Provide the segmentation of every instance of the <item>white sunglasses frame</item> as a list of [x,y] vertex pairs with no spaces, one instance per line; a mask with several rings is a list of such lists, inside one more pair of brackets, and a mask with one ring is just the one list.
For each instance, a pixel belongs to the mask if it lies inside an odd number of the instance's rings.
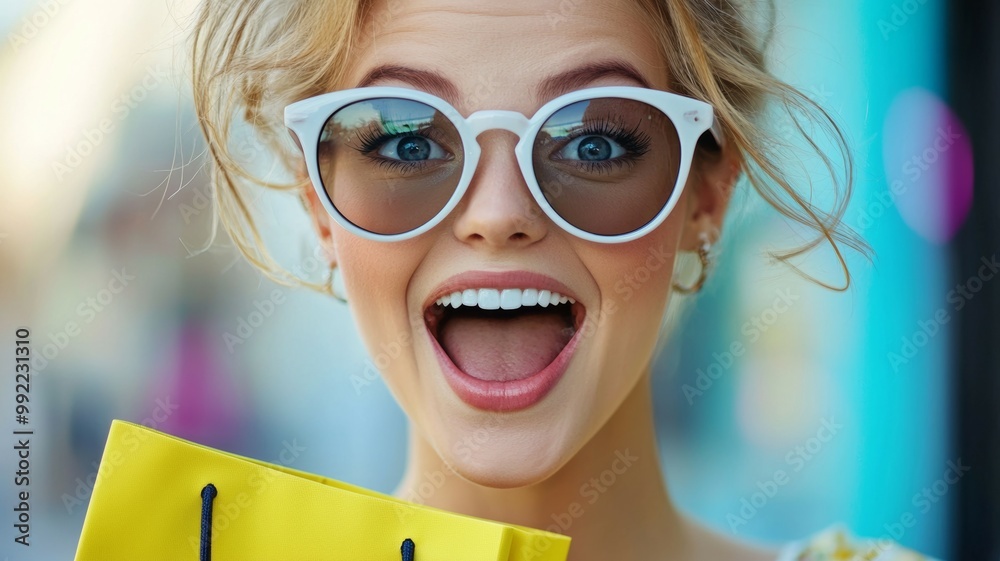
[[[471,183],[481,155],[478,136],[485,131],[497,129],[510,131],[519,136],[514,152],[523,177],[535,201],[550,219],[568,232],[585,240],[602,243],[622,243],[640,238],[659,226],[674,208],[687,181],[697,142],[706,131],[710,131],[719,145],[723,146],[724,136],[711,104],[670,92],[639,87],[613,86],[587,88],[573,91],[555,98],[545,104],[530,118],[516,111],[498,110],[479,110],[465,117],[443,99],[422,91],[408,88],[375,86],[356,88],[325,93],[289,104],[284,111],[285,124],[302,150],[310,179],[322,204],[339,225],[362,238],[386,242],[410,239],[435,227],[457,206]],[[665,205],[652,220],[637,230],[617,235],[599,235],[579,229],[561,217],[545,198],[536,179],[532,163],[532,154],[535,137],[543,125],[554,113],[573,103],[594,98],[619,98],[643,102],[658,109],[670,119],[676,128],[680,144],[680,167],[674,189]],[[318,168],[318,145],[321,132],[330,116],[349,104],[373,98],[399,98],[423,103],[446,115],[461,136],[464,153],[464,165],[458,184],[446,205],[431,219],[419,227],[398,234],[380,234],[366,230],[351,222],[336,209],[324,187]]]

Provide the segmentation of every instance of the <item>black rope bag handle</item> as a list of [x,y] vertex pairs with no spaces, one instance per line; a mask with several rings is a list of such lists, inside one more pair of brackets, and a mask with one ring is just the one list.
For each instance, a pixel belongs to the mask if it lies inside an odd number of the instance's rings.
[[[211,561],[211,548],[212,530],[211,526],[213,507],[213,502],[218,493],[217,489],[214,484],[208,483],[201,491],[202,504],[199,561]],[[407,538],[403,540],[400,548],[402,561],[415,561],[415,545],[412,539]]]

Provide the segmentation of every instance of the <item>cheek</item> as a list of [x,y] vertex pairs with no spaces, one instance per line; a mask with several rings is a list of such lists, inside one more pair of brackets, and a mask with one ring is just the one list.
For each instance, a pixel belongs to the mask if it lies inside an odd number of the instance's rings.
[[632,316],[646,314],[652,316],[664,311],[648,307],[655,303],[664,306],[672,280],[674,261],[677,249],[677,237],[673,228],[664,228],[633,242],[615,245],[611,250],[600,248],[587,257],[586,264],[594,277],[601,293],[602,309],[612,308],[618,310],[613,314],[609,314],[611,318],[617,315]]
[[405,287],[411,274],[405,266],[406,252],[395,246],[400,244],[362,240],[346,234],[337,240],[337,256],[343,281],[349,293],[349,299],[354,307],[380,305],[381,302],[389,303],[405,296]]
[[611,296],[625,312],[630,313],[653,302],[665,301],[672,275],[674,254],[663,245],[648,247],[631,255],[626,255],[629,259],[618,270],[615,276]]
[[593,339],[593,349],[600,364],[596,371],[607,407],[614,409],[627,394],[643,372],[654,352],[665,313],[671,284],[677,243],[676,229],[664,228],[636,241],[618,245],[613,248],[599,248],[582,257],[597,283],[601,296],[600,318]]
[[422,255],[421,250],[406,241],[389,243],[364,240],[345,234],[337,243],[337,257],[352,316],[373,363],[387,380],[400,378],[397,373],[412,368],[414,327],[410,322],[423,319],[409,317],[406,298],[407,288]]
[[625,249],[615,256],[616,266],[614,271],[599,281],[602,293],[602,310],[606,312],[605,328],[601,340],[613,371],[620,368],[627,372],[640,370],[651,356],[665,315],[672,277],[674,253],[667,244],[647,244]]

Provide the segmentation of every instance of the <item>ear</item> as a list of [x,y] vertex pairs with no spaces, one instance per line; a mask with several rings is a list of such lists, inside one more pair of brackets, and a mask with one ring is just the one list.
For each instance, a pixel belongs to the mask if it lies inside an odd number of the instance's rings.
[[686,218],[681,237],[679,251],[697,251],[703,243],[701,237],[707,235],[710,242],[715,243],[721,235],[721,227],[737,180],[742,170],[742,159],[735,148],[730,145],[722,149],[708,150],[699,150],[686,187],[685,200]]
[[334,265],[337,261],[334,241],[332,236],[333,220],[321,202],[315,189],[304,169],[300,169],[295,173],[301,187],[300,197],[307,212],[310,216],[314,230],[317,234],[321,247],[330,265]]

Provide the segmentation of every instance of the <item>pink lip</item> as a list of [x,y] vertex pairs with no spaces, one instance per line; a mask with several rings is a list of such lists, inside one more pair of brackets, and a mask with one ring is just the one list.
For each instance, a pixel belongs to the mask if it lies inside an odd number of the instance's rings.
[[478,379],[462,371],[451,359],[441,346],[433,332],[434,326],[425,323],[425,329],[446,380],[457,396],[472,407],[497,412],[507,412],[527,408],[544,398],[555,386],[565,373],[579,342],[586,312],[578,297],[562,283],[548,276],[527,271],[490,272],[484,271],[470,271],[449,278],[432,292],[424,306],[425,311],[441,296],[469,288],[534,288],[550,290],[574,298],[574,321],[575,333],[553,361],[540,371],[524,379],[507,381],[490,381]]

